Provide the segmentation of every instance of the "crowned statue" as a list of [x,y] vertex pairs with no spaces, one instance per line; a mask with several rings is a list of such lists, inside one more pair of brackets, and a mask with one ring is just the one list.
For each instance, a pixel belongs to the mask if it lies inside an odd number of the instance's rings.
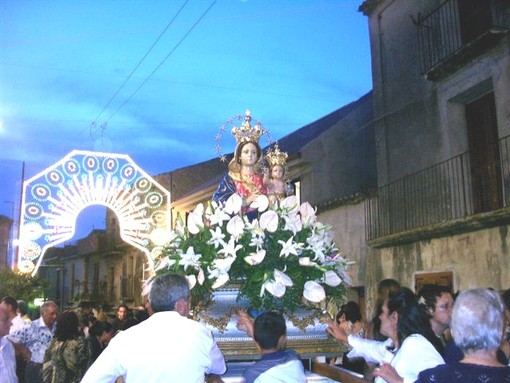
[[287,184],[285,180],[286,172],[286,161],[288,157],[287,153],[280,150],[278,143],[276,143],[273,147],[267,150],[266,157],[269,166],[264,175],[264,183],[267,189],[267,193],[270,203],[274,205],[282,201],[286,197],[288,190]]
[[[236,119],[239,123],[231,129],[236,141],[234,155],[228,166],[228,173],[222,178],[210,202],[200,203],[182,219],[178,219],[166,245],[155,256],[155,271],[156,275],[172,272],[184,275],[188,279],[194,304],[193,316],[228,336],[237,336],[231,309],[236,306],[255,314],[267,310],[275,310],[285,313],[300,331],[315,331],[320,327],[316,321],[330,308],[345,300],[345,286],[351,278],[346,271],[350,262],[343,257],[336,246],[331,226],[319,222],[314,208],[307,202],[302,202],[288,189],[286,173],[287,153],[281,150],[278,144],[269,145],[265,157],[259,143],[262,135],[270,136],[260,123],[252,124],[252,118],[248,110],[245,115],[240,115],[227,121],[220,129],[221,134]],[[218,133],[216,149],[225,162],[219,143],[222,135]]]
[[260,171],[260,165],[263,155],[259,142],[260,138],[265,132],[259,122],[252,127],[250,112],[247,111],[243,122],[240,127],[233,127],[232,132],[237,142],[233,157],[228,166],[228,173],[222,180],[213,196],[214,201],[223,203],[234,194],[238,194],[243,200],[242,212],[250,218],[257,214],[255,209],[249,207],[259,195],[267,195],[268,191],[264,181],[263,176]]

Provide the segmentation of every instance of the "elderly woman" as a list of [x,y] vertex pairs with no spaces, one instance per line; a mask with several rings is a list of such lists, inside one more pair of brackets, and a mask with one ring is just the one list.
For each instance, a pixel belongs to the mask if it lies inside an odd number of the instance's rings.
[[402,288],[389,295],[382,308],[382,312],[379,317],[381,321],[381,333],[389,338],[384,342],[365,339],[355,336],[349,335],[336,324],[331,322],[327,330],[335,339],[348,343],[353,349],[347,356],[351,357],[356,356],[362,357],[371,362],[380,364],[373,373],[376,377],[375,382],[403,382],[407,383],[414,382],[421,371],[444,363],[442,356],[443,346],[432,330],[428,318],[423,310],[419,307],[416,297],[412,291],[406,288]]
[[453,308],[451,329],[456,344],[464,353],[464,358],[459,362],[454,362],[424,371],[420,374],[417,382],[421,383],[430,382],[438,383],[445,382],[461,382],[465,383],[476,382],[510,382],[510,368],[500,363],[497,358],[497,351],[503,338],[504,314],[504,307],[498,294],[492,290],[480,288],[465,291],[457,298]]

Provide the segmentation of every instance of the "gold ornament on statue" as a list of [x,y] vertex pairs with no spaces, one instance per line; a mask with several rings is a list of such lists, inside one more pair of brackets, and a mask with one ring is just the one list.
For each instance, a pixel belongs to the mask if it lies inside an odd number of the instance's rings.
[[277,142],[272,148],[268,149],[266,156],[268,162],[271,167],[276,165],[285,166],[288,155],[286,152],[282,152],[279,147]]
[[245,114],[244,120],[240,127],[235,127],[232,129],[232,133],[236,139],[238,144],[246,142],[251,142],[258,143],[260,138],[262,134],[266,133],[261,124],[257,123],[252,127],[250,123],[251,121],[250,111],[248,109]]

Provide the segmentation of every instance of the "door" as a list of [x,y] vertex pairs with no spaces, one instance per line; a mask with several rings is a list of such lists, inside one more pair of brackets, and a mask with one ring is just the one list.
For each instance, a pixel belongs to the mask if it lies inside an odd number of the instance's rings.
[[474,213],[485,212],[501,208],[502,206],[502,188],[500,155],[498,141],[498,131],[496,117],[494,94],[492,92],[466,105],[466,113],[472,182],[472,189]]

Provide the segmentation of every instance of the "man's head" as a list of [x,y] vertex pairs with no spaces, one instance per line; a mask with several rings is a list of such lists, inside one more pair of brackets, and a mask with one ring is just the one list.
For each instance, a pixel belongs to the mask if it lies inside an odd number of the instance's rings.
[[0,305],[0,337],[2,337],[8,334],[12,323],[5,305],[1,304],[3,305]]
[[12,319],[17,315],[18,304],[16,299],[10,296],[5,296],[7,297],[2,298],[1,304],[2,303],[6,309],[11,320]]
[[448,287],[439,285],[427,284],[421,288],[418,294],[419,303],[428,315],[433,329],[437,335],[446,329],[450,326],[453,305],[454,301],[450,290]]
[[43,321],[47,327],[52,327],[57,317],[58,312],[58,308],[55,302],[51,301],[47,301],[45,302],[44,302],[40,309],[40,313],[43,320]]
[[266,312],[257,316],[254,322],[254,339],[259,347],[263,351],[281,349],[285,348],[286,342],[286,324],[283,315],[275,312]]
[[167,274],[165,275],[157,276],[151,283],[149,296],[152,312],[175,311],[184,316],[188,315],[190,307],[190,292],[188,283],[185,277],[175,274]]
[[120,320],[127,320],[128,308],[126,305],[123,304],[119,306],[117,310],[117,318]]
[[19,300],[17,301],[18,305],[18,311],[22,317],[23,316],[28,315],[29,308],[28,307],[27,303],[23,300]]

